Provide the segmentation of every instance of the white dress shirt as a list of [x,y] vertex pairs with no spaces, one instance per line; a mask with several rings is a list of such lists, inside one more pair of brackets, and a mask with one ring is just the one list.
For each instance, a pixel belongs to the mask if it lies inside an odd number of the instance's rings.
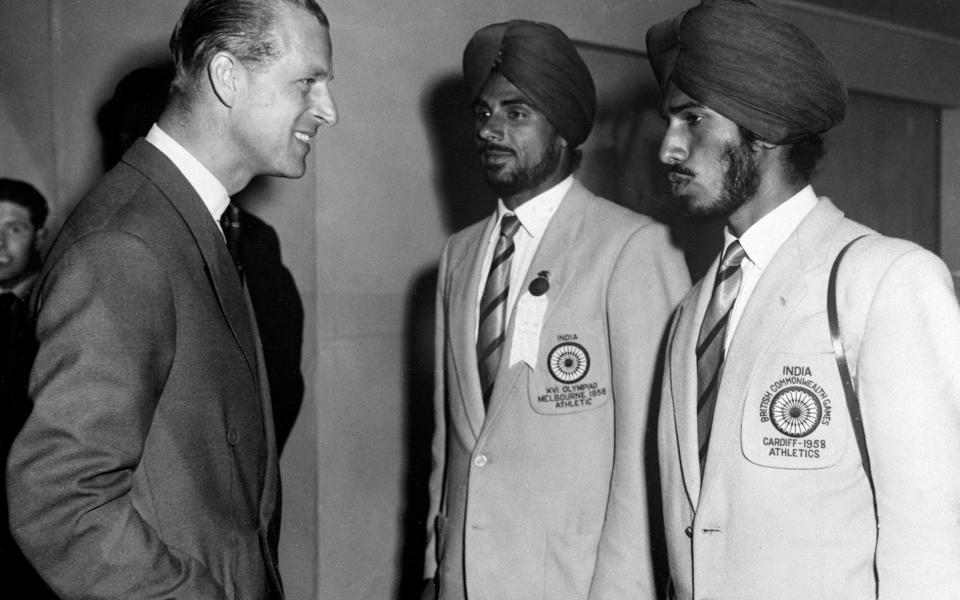
[[150,143],[171,160],[199,195],[219,228],[220,228],[220,219],[229,204],[230,199],[226,189],[218,179],[198,160],[187,150],[158,126],[154,124],[146,136],[146,141]]
[[521,225],[513,238],[515,250],[511,261],[509,287],[506,310],[509,319],[518,298],[523,291],[522,286],[529,267],[550,221],[564,197],[574,183],[572,174],[555,186],[525,202],[513,212],[506,208],[502,200],[498,200],[497,222],[487,243],[482,271],[483,275],[480,282],[476,297],[476,311],[479,318],[480,304],[495,247],[500,234],[500,224],[504,216],[514,213]]
[[[739,292],[732,308],[727,326],[724,349],[728,351],[730,342],[750,297],[765,269],[786,240],[817,203],[818,199],[812,187],[808,185],[752,225],[739,239],[746,255],[741,265],[742,271],[742,278]],[[724,251],[736,238],[729,229],[724,228]]]

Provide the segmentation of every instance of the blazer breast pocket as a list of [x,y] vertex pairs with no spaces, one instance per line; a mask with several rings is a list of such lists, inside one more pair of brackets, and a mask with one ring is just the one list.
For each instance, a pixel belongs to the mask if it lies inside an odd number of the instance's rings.
[[750,381],[741,423],[741,443],[744,456],[753,463],[761,466],[785,469],[821,469],[831,467],[838,463],[846,451],[851,433],[851,427],[835,357],[832,353],[793,353],[777,352],[763,356]]
[[545,415],[568,415],[598,409],[609,402],[613,393],[608,345],[604,319],[596,319],[579,323],[565,324],[545,324],[542,331],[536,366],[529,378],[528,401],[535,412]]

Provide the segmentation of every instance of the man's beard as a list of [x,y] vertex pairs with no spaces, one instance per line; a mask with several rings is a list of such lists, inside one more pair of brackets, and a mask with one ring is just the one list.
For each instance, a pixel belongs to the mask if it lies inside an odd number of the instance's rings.
[[493,168],[485,167],[485,175],[488,186],[503,199],[536,187],[540,185],[554,173],[559,165],[562,157],[561,145],[551,143],[546,149],[541,161],[534,165],[521,165],[513,172],[504,172],[505,167]]
[[738,144],[729,144],[722,152],[721,163],[726,165],[719,195],[714,201],[700,205],[688,205],[691,217],[696,220],[710,220],[716,218],[726,218],[755,196],[760,184],[760,169],[759,162],[747,141],[742,141]]

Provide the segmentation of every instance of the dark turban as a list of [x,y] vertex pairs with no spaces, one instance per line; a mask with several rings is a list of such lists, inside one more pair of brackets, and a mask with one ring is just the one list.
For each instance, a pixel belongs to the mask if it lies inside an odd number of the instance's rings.
[[530,99],[572,147],[579,146],[588,136],[592,127],[596,110],[596,93],[593,79],[586,65],[569,39],[562,31],[553,25],[522,20],[515,20],[486,26],[475,33],[464,51],[463,60],[464,77],[470,92],[471,101],[476,99],[486,81],[494,70],[499,72]]
[[836,68],[800,29],[765,12],[747,0],[703,0],[700,4],[672,20],[659,23],[647,32],[646,41],[649,59],[662,90],[671,82],[688,96],[772,143],[790,144],[810,134],[820,134],[839,124],[844,118],[847,94]]

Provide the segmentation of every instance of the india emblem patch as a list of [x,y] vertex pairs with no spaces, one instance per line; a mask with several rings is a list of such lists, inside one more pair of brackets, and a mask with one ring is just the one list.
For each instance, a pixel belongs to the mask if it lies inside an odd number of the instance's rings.
[[803,353],[778,352],[764,355],[751,378],[746,395],[746,404],[741,423],[741,446],[745,457],[753,463],[766,467],[792,469],[817,469],[828,468],[838,463],[846,451],[851,430],[843,399],[843,392],[833,354],[829,352]]

